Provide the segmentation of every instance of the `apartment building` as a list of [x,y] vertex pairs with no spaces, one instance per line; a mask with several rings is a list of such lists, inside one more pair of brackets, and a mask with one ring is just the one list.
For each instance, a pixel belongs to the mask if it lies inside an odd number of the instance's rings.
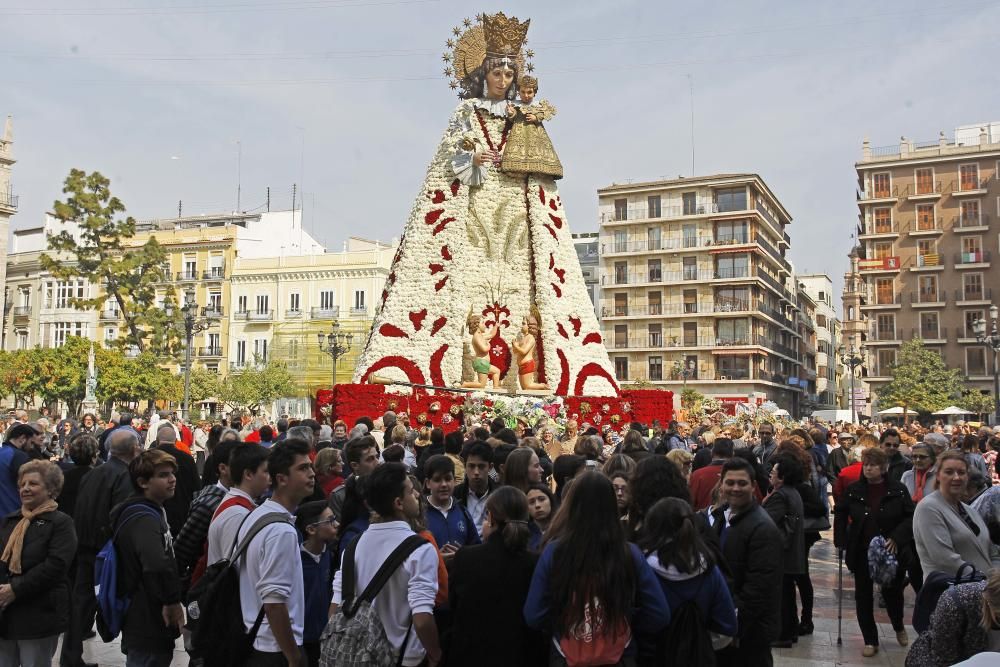
[[860,277],[856,297],[861,326],[859,333],[868,350],[867,379],[874,389],[888,381],[902,341],[920,336],[929,348],[940,353],[948,365],[962,370],[972,387],[990,390],[992,369],[986,349],[975,341],[971,323],[987,316],[1000,275],[992,253],[998,249],[1000,209],[1000,123],[958,127],[950,143],[942,133],[936,141],[918,142],[904,138],[892,146],[873,147],[867,139],[863,142],[862,159],[855,164],[858,181],[857,203],[859,208],[857,273]]
[[588,294],[593,305],[599,321],[601,315],[599,306],[600,296],[600,265],[599,252],[600,244],[598,232],[573,233],[572,236]]
[[601,290],[600,305],[604,335],[620,383],[643,381],[677,390],[689,385],[728,404],[771,400],[796,415],[800,410],[802,356],[800,351],[799,296],[787,287],[793,269],[784,256],[791,242],[785,229],[792,218],[762,179],[757,174],[720,174],[709,176],[612,185],[599,189]]
[[838,405],[838,380],[837,369],[838,365],[837,350],[841,339],[840,322],[833,304],[833,286],[831,278],[824,274],[798,274],[796,278],[802,290],[815,304],[814,320],[816,344],[816,352],[815,361],[817,374],[815,383],[816,409],[823,410],[837,409]]

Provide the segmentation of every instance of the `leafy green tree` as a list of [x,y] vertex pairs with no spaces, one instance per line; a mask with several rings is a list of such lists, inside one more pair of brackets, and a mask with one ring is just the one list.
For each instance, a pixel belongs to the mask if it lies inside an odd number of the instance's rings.
[[970,389],[964,393],[961,400],[958,405],[962,408],[968,410],[977,415],[981,418],[985,415],[993,413],[995,407],[993,394],[989,393],[983,393],[978,390]]
[[20,407],[33,401],[37,390],[37,379],[33,356],[34,350],[19,350],[11,352],[0,351],[0,389],[4,396],[13,395],[15,407]]
[[115,343],[123,349],[134,345],[141,351],[150,351],[159,356],[176,354],[180,347],[179,311],[173,289],[168,289],[161,308],[156,302],[157,292],[166,278],[163,266],[168,254],[153,236],[141,246],[129,245],[137,230],[133,217],[120,218],[125,211],[125,205],[110,193],[110,180],[95,171],[90,174],[73,168],[64,183],[63,192],[68,195],[66,200],[54,202],[54,214],[64,222],[73,222],[80,227],[77,236],[67,229],[48,236],[48,247],[55,255],[41,254],[42,267],[59,280],[85,279],[92,285],[102,285],[104,293],[90,298],[71,298],[72,307],[83,310],[101,309],[107,300],[116,303],[124,323],[123,335]]
[[89,339],[74,336],[67,338],[64,344],[57,348],[37,348],[32,351],[32,361],[34,365],[38,394],[46,404],[53,404],[59,401],[66,402],[69,414],[76,415],[85,395],[86,387],[87,360],[91,343]]
[[221,388],[220,397],[223,402],[234,410],[246,409],[255,415],[262,408],[282,396],[296,395],[298,391],[292,376],[284,362],[270,360],[264,364],[256,356],[254,362],[238,372],[229,373]]
[[680,399],[682,407],[688,410],[693,410],[697,409],[705,398],[703,394],[692,388],[687,388],[682,390]]
[[908,422],[908,411],[933,412],[944,408],[961,396],[964,389],[961,370],[948,368],[939,354],[925,348],[922,340],[916,338],[902,343],[896,364],[891,367],[892,380],[876,391],[879,402],[884,408],[899,406],[903,408]]
[[198,403],[212,397],[218,397],[222,389],[222,383],[219,374],[208,370],[202,367],[197,367],[192,369],[190,380],[190,396],[192,404]]

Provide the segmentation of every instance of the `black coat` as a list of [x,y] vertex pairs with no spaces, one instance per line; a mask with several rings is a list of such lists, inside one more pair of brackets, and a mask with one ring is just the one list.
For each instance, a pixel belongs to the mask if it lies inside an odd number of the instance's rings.
[[897,452],[890,458],[888,471],[886,476],[888,480],[895,482],[900,482],[903,474],[908,470],[912,469],[913,465],[911,460],[905,457],[901,453]]
[[[180,630],[163,625],[162,606],[180,602],[180,582],[172,549],[167,547],[166,534],[169,528],[162,518],[143,514],[122,525],[115,542],[119,560],[118,590],[133,597],[125,617],[122,632],[128,646],[143,651],[171,651]],[[114,522],[125,508],[144,503],[162,515],[162,508],[141,496],[135,496],[115,508],[112,514]]]
[[725,505],[715,510],[713,527],[720,540],[728,584],[738,611],[740,642],[746,645],[765,646],[777,639],[780,631],[780,597],[783,573],[782,541],[780,532],[763,508],[755,504],[752,508],[736,516],[723,535]]
[[[22,550],[22,574],[11,576],[6,563],[0,561],[0,583],[11,583],[16,600],[0,615],[0,639],[37,639],[57,635],[67,629],[70,605],[68,569],[76,553],[77,542],[72,519],[61,511],[51,511],[36,517],[27,528]],[[4,517],[0,532],[0,551],[5,547],[13,530],[22,517],[19,510]]]
[[470,665],[476,667],[543,666],[548,664],[548,643],[545,636],[529,628],[525,623],[523,612],[538,556],[527,551],[512,552],[504,545],[501,534],[493,534],[483,544],[462,548],[456,554],[449,572],[449,601],[453,618],[447,662],[449,667]]
[[59,510],[73,518],[76,502],[82,479],[94,469],[90,466],[74,466],[64,473],[64,481],[62,489],[57,501],[59,505]]
[[795,488],[783,486],[769,494],[762,506],[782,534],[783,546],[783,574],[805,574],[806,562],[805,538],[803,525],[804,513],[802,499],[799,493]]
[[157,448],[169,454],[175,458],[178,466],[176,473],[176,488],[174,496],[165,502],[164,506],[172,535],[177,536],[185,523],[191,502],[194,496],[201,489],[201,481],[196,464],[192,456],[178,449],[173,445],[158,444]]
[[915,557],[912,522],[915,506],[905,485],[887,479],[886,493],[877,509],[872,512],[867,503],[868,482],[863,476],[859,481],[847,487],[835,510],[834,540],[837,547],[846,549],[845,565],[854,573],[856,567],[867,567],[867,556],[868,544],[864,543],[864,523],[870,512],[874,515],[879,534],[896,542],[900,562],[904,565]]
[[112,508],[121,503],[134,493],[127,464],[117,457],[111,457],[107,463],[98,466],[85,476],[81,481],[74,508],[74,524],[80,548],[96,554],[111,536],[110,525],[110,516]]

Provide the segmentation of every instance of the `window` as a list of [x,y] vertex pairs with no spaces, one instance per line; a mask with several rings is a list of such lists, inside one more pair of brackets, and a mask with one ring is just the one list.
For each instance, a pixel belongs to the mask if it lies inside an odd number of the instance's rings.
[[25,330],[20,330],[16,332],[17,338],[17,350],[24,350],[28,349],[28,332]]
[[935,239],[919,239],[917,242],[917,267],[930,266],[936,266],[941,265],[940,258],[937,252],[936,245],[937,243]]
[[817,314],[815,318],[816,325],[821,328],[827,328],[827,317],[822,314]]
[[919,303],[938,302],[938,281],[936,275],[923,275],[918,277]]
[[889,172],[886,172],[873,174],[872,178],[874,198],[886,198],[890,197],[891,187],[891,178]]
[[726,287],[717,289],[715,295],[715,312],[722,312],[744,311],[749,310],[749,292],[748,288],[730,288]]
[[295,339],[290,339],[288,345],[288,357],[293,360],[297,360],[299,357],[299,340]]
[[31,302],[31,293],[30,288],[19,288],[19,307],[26,309],[30,308]]
[[967,227],[981,225],[980,204],[979,200],[971,200],[969,201],[964,201],[960,203],[960,214],[959,223],[960,227]]
[[697,234],[697,226],[693,224],[686,224],[682,226],[682,244],[684,248],[690,248],[697,247],[698,243]]
[[871,247],[873,259],[881,260],[893,256],[893,244],[890,242],[872,242]]
[[294,312],[300,312],[301,295],[297,292],[289,293],[289,306],[288,310]]
[[745,187],[717,189],[714,194],[718,212],[740,211],[748,209],[746,191]]
[[335,295],[333,290],[324,290],[319,293],[320,299],[320,308],[323,310],[332,310],[335,306]]
[[628,348],[628,329],[627,325],[615,325],[614,334],[614,338],[615,348]]
[[893,230],[891,208],[887,207],[882,207],[880,208],[875,208],[873,212],[874,230],[875,233],[891,233]]
[[257,295],[256,300],[256,311],[259,313],[265,313],[269,312],[269,295]]
[[962,249],[960,258],[962,263],[979,263],[983,261],[984,257],[981,237],[977,236],[967,236],[962,238]]
[[614,201],[615,215],[615,220],[620,221],[624,221],[628,219],[628,203],[627,199],[617,199]]
[[939,338],[939,317],[937,312],[933,311],[925,311],[920,314],[920,337],[925,340],[933,340]]
[[117,329],[114,327],[107,327],[104,331],[104,340],[106,348],[111,346],[117,338]]
[[663,370],[662,357],[658,356],[650,356],[648,359],[648,380],[653,381],[659,381],[663,379]]
[[[47,305],[59,309],[73,308],[72,299],[83,299],[85,295],[84,280],[78,280],[76,281],[59,281],[55,283],[54,303]],[[49,283],[49,288],[52,289],[52,283]]]
[[964,300],[982,300],[984,297],[982,273],[967,273],[963,275],[963,294]]
[[662,327],[662,323],[650,323],[648,326],[648,343],[650,347],[663,347]]
[[197,260],[195,255],[185,255],[183,259],[183,279],[193,279],[197,278]]
[[209,293],[207,309],[210,311],[218,313],[222,313],[222,295],[221,291],[214,291]]
[[628,316],[628,307],[627,294],[623,293],[616,293],[614,299],[615,303],[614,308],[614,316]]
[[718,256],[716,260],[716,278],[722,279],[747,277],[749,272],[749,263],[747,255],[740,254],[736,255],[730,255]]
[[750,367],[749,357],[728,355],[719,357],[717,364],[717,372],[720,380],[724,377],[727,379],[749,379]]
[[268,358],[268,339],[254,339],[254,354],[255,360],[261,363],[266,363]]
[[748,243],[747,221],[726,221],[717,223],[715,242],[718,244],[741,243]]
[[689,379],[698,379],[698,359],[697,355],[689,355],[685,357],[684,366],[690,372]]
[[248,310],[248,297],[244,295],[238,296],[237,304],[237,308],[238,312],[242,313],[246,313]]
[[979,171],[978,164],[968,164],[959,166],[960,186],[959,190],[964,191],[979,189]]
[[58,322],[53,324],[53,330],[52,347],[60,347],[64,345],[67,338],[71,336],[84,337],[86,334],[86,325],[82,322]]
[[895,303],[895,296],[893,282],[893,278],[875,278],[875,303],[878,305],[887,305]]
[[984,319],[984,310],[972,310],[970,311],[965,311],[964,316],[965,327],[963,333],[963,338],[975,338],[974,327],[975,322],[980,319]]
[[684,257],[682,260],[683,276],[683,280],[697,280],[698,276],[697,265],[697,257]]
[[916,192],[918,194],[931,194],[935,192],[934,185],[934,176],[932,168],[919,168],[915,170]]
[[628,251],[628,247],[627,232],[622,230],[618,230],[614,232],[614,251],[619,253]]
[[661,217],[661,197],[657,195],[647,197],[647,214],[649,218],[657,218]]
[[647,250],[660,250],[662,246],[661,241],[661,231],[659,227],[651,227],[647,229]]
[[879,349],[876,358],[877,363],[875,371],[875,375],[880,377],[891,376],[892,372],[892,368],[895,364],[897,351],[894,349]]
[[919,231],[928,231],[937,229],[934,212],[935,208],[934,204],[918,204],[915,206],[916,214],[916,229]]
[[214,278],[219,278],[224,277],[224,255],[215,253],[217,254],[211,254],[209,258],[209,277]]
[[661,260],[657,259],[647,260],[648,282],[660,282],[662,279],[662,273]]
[[627,275],[627,262],[615,262],[614,266],[615,280],[614,279],[615,284],[628,284]]
[[684,290],[682,298],[683,300],[683,312],[686,314],[698,313],[698,309],[697,290]]
[[648,313],[650,315],[658,315],[662,314],[662,310],[661,291],[651,291],[647,293]]
[[238,340],[236,344],[236,366],[242,366],[246,364],[247,354],[246,355],[247,349],[246,340]]
[[694,215],[698,213],[696,201],[697,200],[697,196],[695,192],[686,192],[682,194],[683,215]]
[[615,369],[616,379],[619,381],[626,381],[629,379],[628,374],[628,357],[615,357],[614,364],[615,362]]
[[749,343],[749,335],[747,319],[741,318],[739,319],[729,319],[719,320],[717,324],[717,344],[722,345],[743,345]]
[[366,310],[366,291],[362,290],[355,290],[354,295],[354,309],[358,311],[362,311]]
[[214,352],[218,352],[221,351],[221,338],[220,334],[216,333],[209,333],[207,337],[208,348]]
[[693,322],[684,322],[682,326],[683,336],[683,346],[695,346],[698,344],[697,335],[697,323]]
[[896,339],[895,321],[895,314],[891,313],[886,314],[877,314],[875,331],[873,332],[875,340],[880,341],[888,341]]
[[987,375],[986,364],[986,352],[984,347],[976,346],[965,348],[966,360],[966,375],[971,376],[983,376]]

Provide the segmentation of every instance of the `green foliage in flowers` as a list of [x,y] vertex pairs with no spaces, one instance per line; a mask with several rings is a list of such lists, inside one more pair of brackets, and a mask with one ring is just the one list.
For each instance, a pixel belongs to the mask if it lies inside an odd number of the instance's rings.
[[690,411],[698,408],[704,400],[705,396],[693,388],[687,388],[682,391],[680,400],[682,407]]

